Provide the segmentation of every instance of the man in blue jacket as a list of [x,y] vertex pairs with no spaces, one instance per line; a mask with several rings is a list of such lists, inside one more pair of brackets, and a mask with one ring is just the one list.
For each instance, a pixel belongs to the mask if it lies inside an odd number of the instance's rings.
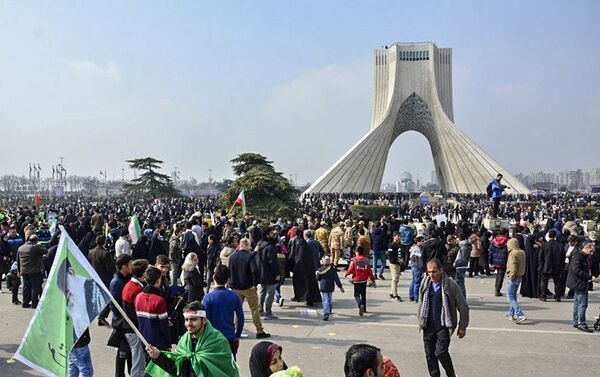
[[497,219],[499,211],[500,204],[504,191],[508,186],[500,184],[503,176],[500,172],[496,177],[490,181],[491,191],[491,196],[493,203],[493,217]]

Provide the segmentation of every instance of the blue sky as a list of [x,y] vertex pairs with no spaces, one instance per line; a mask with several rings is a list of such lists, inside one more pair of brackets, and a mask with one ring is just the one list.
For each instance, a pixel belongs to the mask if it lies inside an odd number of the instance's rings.
[[[369,129],[372,94],[372,49],[397,42],[432,41],[440,47],[452,47],[454,110],[456,124],[511,172],[599,167],[598,142],[600,138],[600,22],[600,1],[381,1],[377,2],[333,1],[114,2],[0,2],[0,128],[4,137],[3,154],[16,157],[3,165],[2,173],[26,174],[29,162],[40,162],[46,175],[62,155],[71,174],[96,175],[101,168],[119,177],[126,159],[148,155],[164,159],[167,172],[177,165],[183,177],[206,179],[211,168],[216,179],[232,176],[229,160],[247,150],[261,153],[275,161],[276,168],[303,183],[316,179]],[[425,137],[409,133],[399,137],[390,152],[384,181],[393,181],[404,171],[411,171],[428,182],[433,164]]]

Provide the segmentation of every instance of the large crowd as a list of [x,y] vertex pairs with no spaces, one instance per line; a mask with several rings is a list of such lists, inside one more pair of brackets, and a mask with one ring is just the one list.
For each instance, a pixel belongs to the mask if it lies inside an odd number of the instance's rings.
[[[112,304],[99,315],[97,324],[113,328],[109,343],[117,349],[115,360],[116,376],[170,375],[181,376],[237,376],[237,354],[245,322],[243,306],[247,301],[257,339],[271,337],[262,324],[277,320],[277,308],[285,304],[280,286],[291,283],[294,297],[286,298],[313,308],[322,306],[322,321],[331,319],[335,286],[343,292],[340,274],[351,277],[357,315],[367,313],[367,287],[376,287],[379,280],[391,279],[390,299],[418,301],[417,315],[422,332],[428,369],[432,376],[440,375],[439,363],[450,377],[455,372],[448,350],[452,332],[465,336],[469,320],[465,279],[495,274],[494,295],[508,297],[506,318],[520,324],[528,320],[518,303],[518,295],[544,300],[574,299],[573,327],[585,332],[593,331],[586,322],[587,295],[600,273],[599,242],[596,238],[598,214],[578,216],[577,208],[594,206],[598,198],[591,196],[505,196],[498,179],[499,196],[475,195],[430,196],[427,202],[412,194],[334,194],[306,195],[298,201],[297,218],[263,219],[230,214],[219,208],[217,196],[147,200],[80,198],[44,201],[38,206],[27,205],[17,198],[6,201],[0,216],[0,272],[15,305],[33,309],[39,304],[44,280],[48,275],[62,235],[59,224],[84,254],[123,311]],[[394,376],[397,371],[375,346],[360,344],[351,347],[346,354],[345,369],[346,376]],[[252,350],[249,365],[252,377],[302,374],[298,367],[289,367],[283,362],[281,346],[262,340]],[[88,330],[78,340],[69,357],[69,376],[91,376],[93,371],[89,350],[90,335]],[[389,206],[389,213],[375,219],[353,211],[356,205]],[[133,244],[128,225],[134,213],[140,220],[141,233]],[[408,293],[398,292],[399,275],[410,270],[411,281]],[[548,290],[548,280],[553,279],[554,293]]]

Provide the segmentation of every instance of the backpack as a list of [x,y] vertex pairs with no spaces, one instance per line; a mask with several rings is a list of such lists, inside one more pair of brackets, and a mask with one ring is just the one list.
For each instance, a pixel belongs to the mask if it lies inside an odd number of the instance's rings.
[[491,198],[493,193],[492,184],[492,182],[491,182],[487,185],[486,189],[487,195]]

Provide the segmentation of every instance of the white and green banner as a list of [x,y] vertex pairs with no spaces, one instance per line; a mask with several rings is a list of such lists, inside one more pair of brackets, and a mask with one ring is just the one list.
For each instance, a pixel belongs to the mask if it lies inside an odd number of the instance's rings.
[[68,235],[64,228],[60,225],[61,237],[53,264],[40,301],[26,332],[14,357],[30,367],[49,376],[63,377],[67,376],[68,356],[74,344],[111,300],[111,295],[91,265]]
[[130,235],[132,244],[136,244],[140,238],[141,236],[141,229],[140,224],[138,218],[136,214],[134,214],[130,219],[128,227],[129,235]]

